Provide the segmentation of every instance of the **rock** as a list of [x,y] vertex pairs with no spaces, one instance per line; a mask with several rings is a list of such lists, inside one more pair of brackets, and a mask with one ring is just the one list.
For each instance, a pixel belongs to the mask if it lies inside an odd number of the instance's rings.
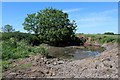
[[102,62],[107,61],[111,61],[111,59],[110,58],[106,58],[102,60]]
[[9,72],[8,77],[15,77],[17,74],[13,72],[11,73],[10,74]]
[[54,73],[53,71],[52,76],[55,76],[55,72]]
[[57,65],[57,62],[54,62],[53,65]]
[[65,61],[59,61],[56,63],[61,64],[65,63],[63,62]]
[[40,59],[45,59],[43,57]]

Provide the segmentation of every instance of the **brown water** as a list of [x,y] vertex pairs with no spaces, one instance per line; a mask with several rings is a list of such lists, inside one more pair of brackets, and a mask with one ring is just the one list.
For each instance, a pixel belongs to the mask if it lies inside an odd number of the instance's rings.
[[94,49],[94,47],[80,48],[66,47],[52,47],[49,49],[48,50],[51,56],[56,57],[58,57],[70,59],[82,59],[90,57],[100,56],[99,55],[103,50],[104,52],[104,48],[101,47]]

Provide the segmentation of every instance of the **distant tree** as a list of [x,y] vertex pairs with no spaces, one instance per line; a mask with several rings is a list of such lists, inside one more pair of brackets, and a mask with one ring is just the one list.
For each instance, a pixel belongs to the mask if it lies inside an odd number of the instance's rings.
[[108,35],[114,35],[114,33],[112,32],[106,32],[103,34]]
[[53,8],[47,8],[43,10],[40,10],[39,12],[32,14],[28,14],[26,18],[25,19],[24,24],[23,22],[24,29],[30,32],[34,32],[39,38],[42,42],[46,43],[55,44],[65,42],[65,43],[70,41],[71,39],[75,39],[75,31],[77,26],[76,25],[75,21],[73,21],[71,22],[68,18],[68,14],[63,12],[62,10],[58,10]]
[[13,28],[11,25],[8,24],[6,25],[3,27],[2,26],[2,31],[5,32],[12,32],[16,30],[14,29]]

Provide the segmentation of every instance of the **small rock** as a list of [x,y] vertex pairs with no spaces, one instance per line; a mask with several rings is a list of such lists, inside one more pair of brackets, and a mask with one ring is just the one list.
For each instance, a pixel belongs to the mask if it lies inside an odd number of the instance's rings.
[[109,58],[105,58],[107,59],[103,59],[102,62],[107,61],[111,61],[111,59]]
[[55,72],[54,73],[53,71],[52,76],[55,76]]
[[17,74],[13,72],[11,73],[9,73],[10,78],[11,77],[15,77]]
[[63,64],[65,62],[63,61],[58,61],[58,64]]
[[43,60],[45,58],[40,58]]
[[57,65],[57,62],[54,62],[53,65]]

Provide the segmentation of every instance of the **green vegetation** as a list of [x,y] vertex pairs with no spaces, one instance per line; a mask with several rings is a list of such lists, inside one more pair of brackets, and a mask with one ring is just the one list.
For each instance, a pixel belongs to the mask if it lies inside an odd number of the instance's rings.
[[27,40],[25,41],[31,45],[39,45],[40,44],[40,40],[33,34],[28,33],[24,33],[16,31],[17,32],[8,32],[10,33],[6,32],[2,33],[1,32],[2,36],[0,36],[0,40],[1,40],[5,41],[10,39],[11,38],[15,38],[17,42],[18,41],[21,41],[22,39]]
[[111,35],[97,34],[84,34],[85,36],[90,37],[91,37],[91,42],[97,42],[102,44],[105,43],[112,43],[119,42],[120,40],[118,37],[118,35]]
[[47,49],[45,47],[39,46],[34,46],[34,47],[27,44],[27,43],[24,39],[20,41],[16,41],[16,39],[12,38],[9,39],[11,40],[5,41],[0,42],[2,43],[2,59],[5,60],[13,59],[24,58],[30,55],[31,54],[44,54],[42,55],[47,56],[46,53],[47,55]]
[[1,65],[0,66],[2,66],[2,70],[4,71],[8,69],[10,66],[11,68],[11,61],[7,60],[8,61],[0,61],[0,64],[3,64]]
[[[63,12],[62,10],[58,10],[53,8],[47,8],[43,10],[40,10],[39,12],[32,14],[28,14],[26,18],[25,19],[24,24],[23,22],[24,29],[28,31],[29,32],[34,32],[41,41],[43,43],[45,43],[51,45],[57,46],[68,45],[74,41],[75,42],[76,42],[75,31],[77,26],[76,25],[75,21],[73,21],[71,22],[68,17],[68,14]],[[80,39],[79,43],[81,41]]]
[[112,32],[106,32],[103,34],[108,35],[114,35],[114,33]]
[[6,25],[3,27],[2,26],[2,31],[5,32],[14,32],[16,30],[14,29],[13,28],[11,25],[8,24]]
[[3,70],[8,68],[10,63],[9,61],[8,63],[9,60],[23,58],[28,57],[30,55],[42,54],[43,56],[48,57],[48,53],[46,48],[42,46],[31,46],[28,44],[27,43],[24,39],[20,41],[16,41],[16,39],[14,38],[10,38],[10,40],[5,41],[1,41],[2,47],[2,52],[1,50],[2,54],[3,66]]
[[46,49],[44,46],[40,45],[40,43],[38,39],[33,35],[28,33],[12,32],[7,33],[5,32],[6,33],[2,33],[1,32],[2,36],[0,39],[0,45],[2,45],[2,49],[0,49],[2,54],[0,57],[2,56],[2,61],[3,59],[2,63],[3,71],[9,68],[11,63],[11,60],[14,59],[24,58],[29,56],[30,55],[42,54],[43,56],[48,57],[47,47]]

